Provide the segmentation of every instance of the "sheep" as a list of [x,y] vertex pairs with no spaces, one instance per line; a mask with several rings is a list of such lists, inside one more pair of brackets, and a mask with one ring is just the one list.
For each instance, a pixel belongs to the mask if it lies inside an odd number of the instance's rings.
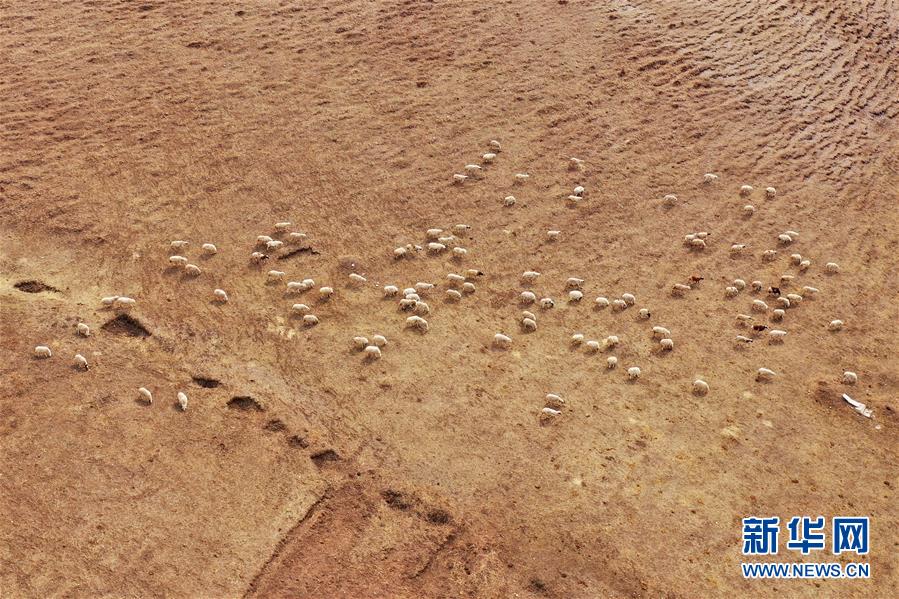
[[287,221],[283,221],[281,222],[277,222],[274,226],[274,230],[281,233],[286,232],[292,225],[292,223]]
[[452,251],[454,258],[458,259],[462,259],[467,255],[468,251],[466,248],[460,247],[455,247]]
[[666,338],[671,338],[671,333],[667,328],[660,326],[654,326],[652,329],[653,337],[657,339]]
[[428,251],[435,253],[439,253],[444,251],[447,249],[446,245],[436,242],[431,242],[427,244]]
[[584,160],[574,157],[570,157],[569,162],[569,170],[582,170],[584,162]]
[[779,242],[785,245],[791,244],[793,242],[793,238],[790,236],[786,234],[780,234],[778,237]]
[[516,203],[516,199],[514,196],[510,195],[504,198],[504,204],[506,207],[510,207],[515,205]]
[[583,293],[578,290],[571,290],[568,295],[569,301],[572,302],[580,302],[583,298]]
[[458,174],[453,174],[453,182],[456,184],[461,184],[468,179],[468,176],[461,174],[456,173]]
[[573,277],[569,277],[566,282],[566,289],[580,289],[584,283],[584,279]]
[[455,243],[457,239],[454,235],[450,235],[448,236],[444,236],[438,237],[437,241],[446,245],[449,245]]
[[742,252],[747,248],[746,244],[733,244],[730,249],[730,253],[736,255],[744,253]]
[[267,235],[261,235],[257,236],[256,241],[258,245],[264,245],[269,243],[269,242],[273,241],[272,237],[271,237]]
[[83,355],[79,354],[75,354],[74,359],[74,365],[76,369],[85,370],[85,371],[89,369],[88,363],[86,359]]
[[776,258],[777,254],[777,251],[772,249],[768,249],[770,250],[765,250],[762,255],[763,260],[768,261],[772,261]]
[[610,301],[606,297],[600,296],[595,299],[595,303],[596,307],[601,309],[610,306]]
[[307,314],[303,316],[303,324],[308,327],[315,326],[320,323],[318,317],[313,314]]
[[527,283],[534,283],[541,273],[534,271],[526,271],[521,275],[521,279]]
[[733,280],[732,285],[741,291],[745,289],[746,285],[745,281],[741,279],[737,279]]
[[801,261],[798,266],[798,270],[801,272],[805,272],[809,268],[811,264],[810,260],[806,259]]
[[179,406],[182,412],[186,411],[188,406],[188,396],[182,392],[177,392],[177,398]]
[[705,240],[697,238],[690,241],[690,245],[693,249],[697,249],[701,250],[707,247]]
[[524,304],[530,304],[536,301],[536,296],[533,292],[529,291],[523,291],[519,297],[520,302]]
[[618,361],[617,357],[613,356],[609,356],[606,361],[607,369],[614,369],[618,366]]
[[546,395],[546,406],[555,409],[560,409],[565,406],[565,401],[557,394],[550,393]]
[[416,301],[415,305],[413,309],[414,312],[420,315],[425,315],[429,314],[430,310],[429,306],[426,302],[420,301]]
[[276,250],[280,248],[284,245],[282,241],[276,240],[271,240],[265,244],[267,249],[270,250]]
[[762,282],[758,280],[755,280],[750,283],[750,285],[753,291],[758,292],[762,291],[762,290],[764,286]]
[[550,241],[556,241],[559,237],[561,232],[557,230],[548,230],[547,233],[547,239]]
[[201,269],[197,265],[191,264],[187,264],[184,266],[185,274],[194,277],[201,275]]
[[719,178],[719,176],[713,173],[705,173],[703,177],[703,182],[707,184],[709,184],[717,182]]
[[306,314],[311,309],[308,305],[300,303],[296,303],[298,304],[293,304],[291,309],[294,313],[301,314]]
[[809,286],[804,286],[802,289],[804,296],[812,299],[816,297],[819,292],[817,288]]
[[789,298],[785,297],[779,297],[775,300],[781,305],[782,309],[789,309],[791,306],[791,302]]
[[536,315],[529,311],[525,310],[521,313],[522,320],[523,319],[529,318],[536,321]]
[[284,281],[285,274],[283,271],[271,270],[267,274],[267,281],[271,282]]
[[46,346],[41,345],[34,347],[34,355],[38,358],[44,359],[52,357],[52,352],[50,348]]
[[383,287],[384,291],[385,297],[392,297],[396,296],[399,292],[398,286],[393,285],[387,285]]
[[700,396],[705,396],[709,391],[709,387],[708,383],[701,379],[695,379],[692,384],[692,391],[695,395]]
[[179,267],[183,267],[188,264],[188,260],[186,257],[178,255],[174,255],[169,257],[169,262],[172,266]]
[[403,247],[398,247],[393,250],[394,259],[400,259],[406,256],[408,252],[407,248]]
[[827,329],[830,331],[838,331],[843,328],[844,324],[842,320],[836,319],[838,320],[833,320],[828,324]]
[[228,302],[229,298],[227,294],[224,290],[220,289],[216,289],[212,292],[217,301],[224,303]]
[[549,407],[545,407],[541,409],[540,419],[543,421],[548,421],[552,420],[561,415],[561,411]]
[[459,275],[454,273],[450,273],[446,276],[449,286],[455,286],[464,283],[465,279],[462,275]]
[[497,155],[498,154],[494,153],[490,152],[491,153],[486,153],[482,155],[482,160],[486,163],[492,163],[495,159]]
[[746,196],[751,194],[753,190],[753,187],[749,185],[742,185],[740,188],[740,193],[742,196]]
[[678,199],[676,195],[672,194],[668,194],[663,197],[663,204],[668,207],[672,207],[672,206],[676,205]]
[[144,387],[140,387],[138,390],[139,395],[145,400],[147,404],[152,404],[153,399],[152,394],[148,389]]
[[417,290],[413,287],[408,287],[410,288],[405,288],[403,291],[403,296],[408,299],[409,297],[414,295],[416,300],[417,299],[421,299],[417,297]]
[[542,298],[539,303],[540,303],[541,308],[545,309],[549,309],[554,307],[555,304],[553,299],[546,297],[548,298]]
[[683,296],[686,292],[691,290],[692,288],[691,286],[685,284],[677,283],[672,286],[671,291],[671,295],[676,297]]
[[514,175],[515,183],[523,183],[527,181],[529,179],[530,175],[526,173],[517,173]]
[[769,309],[768,305],[762,300],[754,300],[752,303],[752,310],[758,312],[764,312]]
[[291,232],[288,236],[289,240],[293,242],[298,242],[306,240],[308,236],[304,233],[300,232]]
[[786,295],[786,297],[789,301],[791,305],[798,305],[802,300],[803,299],[801,295],[791,293]]
[[612,307],[614,311],[621,311],[625,310],[628,306],[627,302],[621,299],[616,299],[612,301]]
[[448,300],[453,301],[458,301],[462,299],[462,294],[457,290],[453,289],[449,289],[445,291],[445,296]]
[[755,319],[752,316],[744,314],[737,314],[736,319],[741,326],[745,326]]
[[261,252],[256,251],[251,254],[251,260],[255,263],[259,263],[267,259],[268,257],[267,255]]
[[833,262],[829,262],[825,264],[825,272],[831,274],[835,274],[840,272],[840,267],[837,263]]
[[179,240],[175,240],[170,243],[171,250],[176,251],[180,251],[184,249],[189,245],[189,241]]
[[571,339],[571,343],[574,345],[578,345],[582,343],[583,343],[585,336],[581,333],[576,333],[572,335]]
[[493,345],[498,348],[505,349],[510,346],[512,341],[511,337],[501,333],[495,333],[493,340]]
[[776,376],[775,372],[767,368],[762,367],[758,369],[756,376],[756,380],[760,382],[766,382],[772,380]]
[[573,189],[573,195],[579,196],[583,197],[585,194],[585,189],[583,186],[579,185]]
[[530,318],[524,318],[521,322],[523,329],[528,332],[533,332],[537,330],[537,325],[536,321]]
[[601,349],[601,345],[599,341],[593,340],[586,341],[587,350],[593,352],[597,352]]
[[90,327],[85,323],[79,322],[76,327],[77,334],[81,336],[86,337],[90,336]]
[[365,349],[369,344],[369,340],[365,337],[361,336],[357,336],[353,338],[353,344],[357,350],[361,350]]
[[501,151],[501,145],[499,141],[495,140],[490,140],[488,145],[493,151],[497,153]]
[[465,279],[469,279],[477,277],[484,275],[485,274],[481,271],[476,269],[467,269],[465,272]]
[[627,373],[629,380],[636,381],[641,375],[641,369],[635,366],[628,368]]
[[630,293],[625,293],[621,295],[621,299],[629,306],[631,306],[635,305],[636,299],[634,295]]
[[749,217],[750,217],[754,214],[756,210],[755,206],[751,205],[752,204],[748,204],[743,206],[743,212],[744,216]]
[[463,168],[471,177],[475,177],[480,176],[483,169],[480,165],[474,164],[468,164]]
[[842,377],[842,381],[844,384],[853,385],[857,383],[858,377],[856,373],[851,371],[844,371]]
[[791,230],[786,230],[788,231],[784,231],[784,234],[790,236],[791,238],[795,240],[799,237],[799,233],[795,231]]
[[769,198],[774,198],[776,194],[776,189],[773,187],[768,187],[765,189],[766,197]]
[[431,290],[436,286],[434,284],[425,282],[417,282],[415,285],[415,291],[419,293],[423,293]]
[[772,311],[771,320],[775,322],[781,322],[785,315],[785,310],[780,308]]
[[125,310],[129,309],[136,304],[136,300],[132,298],[125,296],[120,296],[115,299],[114,306]]
[[290,281],[286,283],[287,293],[300,293],[308,290],[309,287],[302,282],[298,281]]
[[737,335],[735,338],[736,341],[740,343],[748,344],[749,343],[753,343],[754,339],[741,335]]
[[210,243],[204,243],[202,246],[202,250],[205,254],[209,255],[213,255],[217,253],[217,248],[214,244]]
[[328,286],[324,286],[319,289],[319,296],[321,300],[326,300],[330,299],[334,292],[333,288]]
[[418,301],[419,300],[409,298],[405,298],[400,300],[399,304],[401,311],[408,311],[414,309]]
[[617,346],[620,342],[619,337],[615,335],[611,335],[607,337],[603,341],[604,348],[613,348]]
[[384,335],[377,334],[372,337],[372,342],[375,346],[380,347],[384,347],[389,343]]
[[639,318],[645,320],[650,318],[651,316],[651,312],[646,308],[641,308],[638,314]]
[[111,306],[118,300],[119,296],[107,296],[109,297],[105,297],[101,298],[101,304],[105,306]]
[[406,321],[406,326],[416,328],[423,332],[427,332],[429,328],[428,322],[423,318],[419,316],[409,316]]
[[697,238],[695,234],[686,234],[684,238],[684,244],[690,246],[693,240],[698,239]]
[[350,273],[348,276],[351,282],[359,284],[366,283],[367,279],[363,276],[356,273]]
[[729,297],[734,297],[738,295],[739,293],[739,289],[733,286],[729,286],[725,288],[725,296],[731,298]]
[[380,348],[374,345],[370,345],[364,348],[365,357],[370,360],[376,360],[381,358],[381,352]]
[[474,284],[470,282],[467,282],[463,284],[462,288],[462,292],[465,293],[473,293],[477,290]]
[[772,329],[768,331],[769,342],[774,343],[783,343],[784,338],[787,334],[787,331],[775,329]]

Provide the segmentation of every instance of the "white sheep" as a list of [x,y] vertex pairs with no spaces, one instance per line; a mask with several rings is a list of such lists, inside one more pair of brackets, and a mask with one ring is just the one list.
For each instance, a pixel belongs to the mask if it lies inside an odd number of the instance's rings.
[[180,251],[184,249],[189,245],[189,241],[179,240],[175,240],[170,243],[171,250],[176,251]]
[[50,348],[46,346],[41,345],[34,347],[34,355],[38,358],[44,359],[52,357],[52,352]]
[[521,319],[525,319],[529,318],[536,321],[537,319],[536,315],[529,311],[525,310],[521,312]]
[[672,194],[668,194],[663,197],[663,204],[668,207],[672,207],[672,206],[676,205],[678,199],[676,195]]
[[76,369],[85,370],[85,371],[89,369],[88,363],[86,359],[83,355],[79,354],[75,354],[74,359],[74,365]]
[[172,266],[179,267],[183,267],[188,264],[188,260],[186,257],[178,255],[174,255],[169,257],[169,262]]
[[283,271],[271,270],[267,272],[267,282],[276,282],[284,280],[285,274]]
[[741,326],[745,326],[755,319],[752,316],[744,314],[737,314],[736,319]]
[[481,166],[476,164],[468,164],[463,168],[469,176],[474,177],[480,176],[483,170]]
[[795,278],[793,275],[783,274],[785,275],[781,275],[780,279],[779,279],[781,287],[785,287],[790,285],[794,279]]
[[787,331],[775,329],[773,329],[768,332],[769,342],[774,343],[782,343],[786,334],[787,336]]
[[795,231],[791,230],[786,230],[788,231],[784,231],[784,234],[790,236],[791,238],[795,240],[799,237],[799,233]]
[[777,251],[772,249],[768,249],[770,250],[765,250],[762,255],[764,261],[771,261],[775,259],[777,255]]
[[393,254],[395,259],[400,259],[406,256],[408,252],[407,248],[405,247],[398,247],[393,250]]
[[415,299],[421,299],[417,297],[417,290],[413,287],[408,287],[410,288],[405,288],[403,291],[403,296],[408,299],[411,296],[416,295]]
[[554,307],[555,304],[553,299],[546,297],[548,298],[542,298],[539,303],[540,303],[541,308],[545,309],[549,309]]
[[742,196],[746,196],[751,194],[753,190],[753,187],[749,185],[742,185],[740,188],[740,193]]
[[572,335],[571,339],[571,343],[574,345],[578,345],[584,342],[585,337],[584,334],[580,333],[576,333]]
[[446,277],[449,285],[454,286],[464,283],[465,277],[461,275],[453,273],[449,273]]
[[117,300],[118,300],[119,296],[109,296],[101,298],[101,304],[105,306],[110,306],[114,305]]
[[750,285],[754,291],[758,292],[762,291],[762,290],[764,286],[762,282],[758,280],[753,280]]
[[776,376],[775,372],[767,368],[762,367],[758,369],[756,376],[756,380],[762,382],[770,381]]
[[742,252],[747,248],[746,244],[733,244],[730,249],[730,253],[736,255],[744,253]]
[[781,234],[777,237],[781,244],[787,245],[793,242],[793,238],[790,236],[786,234]]
[[213,292],[214,297],[219,301],[223,303],[228,302],[229,298],[227,294],[224,290],[220,289],[215,289]]
[[558,394],[548,393],[546,396],[546,406],[555,409],[560,409],[565,406],[565,401]]
[[754,214],[756,210],[755,206],[751,205],[752,204],[748,204],[743,206],[743,213],[745,216],[750,217]]
[[463,284],[462,288],[462,292],[465,293],[473,293],[477,290],[474,284],[470,282],[467,282]]
[[614,335],[610,335],[605,338],[603,342],[603,346],[607,349],[616,347],[620,342],[619,336]]
[[732,285],[741,291],[745,289],[746,285],[745,281],[741,279],[737,279],[733,280]]
[[709,387],[708,383],[700,379],[695,379],[692,384],[692,389],[693,393],[699,396],[705,396],[709,391]]
[[384,291],[385,297],[392,297],[396,296],[399,292],[398,286],[393,285],[387,285],[383,287]]
[[177,397],[178,403],[181,411],[186,411],[188,407],[188,398],[186,394],[182,392],[178,392]]
[[475,269],[468,269],[465,271],[465,275],[466,279],[470,279],[478,277],[483,275],[484,273],[482,271]]
[[857,383],[858,377],[856,373],[851,371],[843,371],[842,381],[844,384],[853,385]]
[[812,299],[816,297],[819,292],[817,288],[809,286],[804,286],[802,289],[804,296]]
[[627,373],[629,380],[638,380],[641,375],[641,369],[635,366],[628,368]]
[[455,173],[457,174],[453,174],[453,182],[457,184],[461,184],[462,183],[468,179],[468,176],[461,174]]
[[775,322],[781,322],[785,315],[785,310],[779,308],[772,311],[771,320]]
[[288,236],[289,240],[293,242],[298,242],[306,240],[308,236],[304,233],[300,232],[291,232]]
[[527,283],[534,283],[540,275],[541,273],[534,271],[526,271],[521,275],[521,279]]
[[568,295],[569,301],[572,302],[580,302],[583,298],[583,293],[578,290],[571,290]]
[[764,312],[769,309],[768,305],[763,301],[757,299],[752,302],[752,310],[758,312]]
[[803,257],[799,253],[795,253],[790,255],[790,260],[793,265],[798,265],[803,261]]
[[510,346],[512,341],[511,337],[501,333],[495,333],[493,341],[494,346],[500,348],[505,349]]
[[561,415],[561,411],[548,407],[542,408],[540,418],[545,421],[549,421],[554,419]]
[[581,196],[575,195],[568,195],[566,199],[572,204],[575,205],[579,203],[583,198]]
[[282,241],[278,240],[271,240],[265,244],[267,249],[272,250],[276,250],[282,247],[284,244]]
[[261,252],[256,251],[251,254],[251,260],[255,263],[259,263],[268,258],[269,257],[265,254]]
[[444,229],[440,228],[429,228],[426,232],[426,238],[429,240],[436,240],[444,233]]
[[584,279],[573,277],[569,277],[566,282],[566,288],[571,289],[580,289],[584,283]]
[[376,360],[381,358],[381,352],[380,348],[374,345],[370,345],[364,348],[365,358],[372,360]]
[[573,190],[573,195],[579,196],[583,197],[585,194],[585,190],[584,186],[578,185]]
[[449,236],[444,236],[438,237],[437,241],[446,245],[449,245],[454,243],[458,240],[457,239],[454,235],[447,235]]
[[303,322],[304,326],[308,326],[310,327],[319,324],[319,318],[313,314],[307,314],[303,316]]
[[213,255],[217,253],[217,248],[214,244],[210,243],[203,243],[202,248],[203,252],[208,255]]
[[836,319],[838,320],[833,320],[829,323],[827,327],[829,331],[838,331],[843,328],[844,324],[842,320]]
[[641,308],[638,314],[640,319],[646,320],[650,318],[651,314],[650,310],[646,308]]
[[400,308],[404,311],[408,311],[414,309],[414,308],[418,301],[417,299],[409,298],[402,298],[399,303]]
[[692,288],[691,286],[685,284],[677,283],[672,286],[671,291],[671,295],[676,297],[683,296],[686,292],[691,290]]
[[801,272],[807,271],[811,264],[810,260],[806,259],[801,261],[798,266],[798,270]]
[[536,321],[530,318],[524,318],[521,322],[523,329],[528,332],[533,332],[537,330],[537,325]]
[[621,295],[621,299],[629,306],[631,306],[635,305],[636,299],[634,295],[630,293],[625,293]]
[[831,274],[835,274],[840,272],[840,267],[837,263],[833,262],[829,262],[825,264],[825,271]]
[[361,336],[357,336],[353,338],[353,344],[356,349],[361,350],[365,349],[369,344],[369,340],[365,337]]
[[504,198],[504,205],[508,207],[514,206],[516,203],[516,199],[513,195],[509,195]]
[[201,275],[201,269],[197,265],[191,264],[187,264],[184,266],[185,274],[195,277]]
[[597,352],[601,349],[601,345],[599,341],[595,340],[589,340],[585,344],[589,352]]
[[553,241],[557,240],[559,237],[561,233],[561,231],[555,230],[548,230],[547,232],[547,236],[548,240]]
[[522,183],[526,182],[529,178],[531,176],[527,173],[516,173],[514,176],[515,183]]
[[303,281],[290,281],[286,283],[287,293],[301,293],[306,291],[312,287]]
[[798,305],[802,300],[803,299],[801,295],[791,293],[786,295],[786,297],[792,305]]
[[613,310],[617,311],[621,311],[625,310],[628,306],[627,302],[622,299],[616,299],[612,301],[612,306]]
[[256,239],[257,244],[262,245],[268,244],[269,242],[273,241],[272,237],[271,237],[267,235],[259,235]]
[[411,316],[406,319],[406,326],[416,328],[424,332],[428,332],[429,328],[428,322],[423,318],[419,316]]
[[125,296],[118,296],[114,302],[114,306],[121,309],[126,310],[131,308],[136,304],[136,300],[132,298]]
[[740,343],[748,344],[749,343],[753,343],[754,340],[752,338],[741,335],[737,335],[735,338],[736,341]]
[[445,292],[445,296],[448,300],[453,301],[458,301],[462,299],[462,294],[458,290],[452,289],[447,289]]
[[90,327],[85,323],[79,322],[76,327],[77,333],[81,336],[86,337],[90,336]]
[[653,337],[657,339],[667,338],[671,338],[671,333],[667,328],[660,326],[654,326],[652,329]]
[[435,286],[434,284],[425,282],[417,282],[415,285],[415,291],[422,294],[433,289]]
[[610,369],[614,369],[618,366],[618,361],[617,357],[613,356],[609,356],[607,359],[607,368]]
[[348,275],[350,280],[354,283],[360,284],[368,282],[367,281],[367,279],[363,276],[356,273],[351,273]]
[[791,302],[789,298],[781,296],[781,297],[776,298],[776,301],[781,305],[782,309],[789,309],[791,306]]
[[425,315],[429,314],[430,310],[429,306],[426,302],[420,301],[416,301],[414,308],[413,307],[414,312],[420,315]]
[[439,253],[444,251],[448,248],[446,245],[436,242],[431,242],[427,244],[428,250],[433,253]]
[[536,296],[533,292],[529,291],[523,291],[519,297],[521,303],[526,304],[530,304],[536,301]]
[[287,221],[283,221],[281,222],[277,222],[274,226],[274,230],[282,233],[287,231],[292,225],[292,223]]
[[701,250],[706,248],[707,245],[704,239],[695,238],[690,242],[690,246],[695,249]]
[[709,184],[717,182],[719,178],[719,176],[713,173],[708,173],[704,174],[703,179],[704,183]]
[[152,394],[149,389],[141,386],[138,390],[139,394],[148,404],[152,404],[153,399]]
[[572,170],[582,170],[584,164],[584,160],[574,157],[570,157],[569,162],[569,168]]
[[384,347],[389,343],[384,335],[377,334],[372,337],[372,342],[375,346],[380,347]]
[[610,302],[607,297],[600,296],[595,299],[595,303],[596,307],[601,309],[610,306]]
[[301,314],[305,314],[310,311],[310,307],[308,305],[300,303],[296,303],[298,304],[293,304],[291,309],[294,313]]
[[497,140],[490,140],[488,145],[493,151],[497,153],[501,151],[501,145],[499,141]]
[[776,189],[773,187],[768,187],[765,189],[766,197],[771,198],[775,197],[776,193]]
[[468,251],[466,248],[460,247],[455,247],[452,251],[454,258],[458,259],[462,259],[467,255]]
[[492,163],[495,159],[497,155],[498,154],[494,153],[490,152],[491,153],[486,153],[482,155],[482,160],[486,163]]
[[738,295],[740,290],[736,287],[732,286],[729,286],[725,288],[725,296],[728,297],[734,297]]
[[332,297],[334,293],[334,289],[328,286],[324,286],[319,289],[319,297],[323,300],[327,300]]

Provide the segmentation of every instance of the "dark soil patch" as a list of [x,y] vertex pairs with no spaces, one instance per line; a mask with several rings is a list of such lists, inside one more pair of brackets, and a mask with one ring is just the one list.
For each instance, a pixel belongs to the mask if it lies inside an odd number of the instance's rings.
[[150,332],[142,323],[132,316],[125,314],[121,314],[101,325],[102,330],[109,333],[134,337],[147,337],[152,336]]
[[250,396],[234,396],[228,403],[228,408],[237,409],[245,411],[253,410],[260,411],[264,409],[260,403],[254,398]]
[[59,289],[36,280],[27,280],[19,282],[14,285],[15,288],[26,293],[59,292]]
[[328,449],[316,453],[311,456],[312,461],[320,468],[330,462],[334,462],[339,460],[339,456],[337,452],[332,449]]
[[221,383],[218,379],[202,377],[198,376],[195,376],[191,379],[198,385],[205,388],[213,388],[220,387]]

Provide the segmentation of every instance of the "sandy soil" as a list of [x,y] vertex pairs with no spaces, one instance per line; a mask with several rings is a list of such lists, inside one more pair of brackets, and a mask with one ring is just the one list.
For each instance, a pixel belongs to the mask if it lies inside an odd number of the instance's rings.
[[[715,596],[890,597],[899,586],[897,280],[899,240],[899,4],[885,0],[659,1],[151,2],[22,2],[0,3],[0,595],[12,597],[710,597]],[[741,517],[815,515],[872,517],[871,580],[748,582],[740,576]],[[786,343],[734,347],[736,313],[749,311],[752,293],[725,300],[724,287],[736,277],[773,284],[786,272],[821,294],[786,312]],[[337,288],[329,303],[306,298],[322,322],[308,329],[289,311],[295,300],[264,280],[269,267]],[[443,255],[394,261],[393,247],[423,241],[426,228],[471,223],[462,264]],[[426,335],[404,329],[405,316],[378,286],[436,281]],[[256,238],[282,219],[295,222],[315,252],[276,252],[263,267],[248,262]],[[558,300],[529,335],[518,328],[522,271],[543,272],[533,289]],[[638,383],[568,342],[577,330],[597,339],[616,333],[620,364],[643,369]],[[477,292],[458,303],[443,302],[445,274],[478,267]],[[453,186],[451,175],[483,155],[491,138],[504,148],[481,180]],[[116,317],[98,301],[115,293],[137,298],[131,314],[143,329],[105,324]],[[196,279],[168,267],[169,241],[189,239],[188,257],[204,270]],[[354,334],[388,337],[382,360],[368,364],[350,346]],[[638,306],[618,313],[593,309],[593,297],[634,292]],[[569,404],[548,427],[537,422],[547,392],[559,392]],[[801,235],[771,263],[760,258],[788,228]],[[701,229],[712,232],[705,252],[688,251],[682,236]],[[563,301],[569,276],[586,278],[582,304]],[[839,397],[846,390],[875,410],[871,420],[858,416]],[[682,299],[670,297],[669,288],[695,274],[706,279]],[[669,327],[677,348],[661,354],[650,326]],[[509,352],[489,347],[498,330],[515,338]],[[589,192],[576,208],[563,200],[578,183]],[[763,365],[779,373],[772,383],[757,383],[753,373]],[[712,385],[705,398],[689,393],[697,375]],[[813,261],[804,274],[789,263],[794,251]],[[75,352],[89,358],[89,372],[72,368]],[[860,374],[855,388],[839,383],[846,369]],[[154,391],[152,406],[137,400],[140,385]],[[34,359],[37,344],[51,346],[53,359]],[[199,257],[204,241],[219,246],[214,258]],[[218,286],[231,296],[224,306],[211,301]],[[364,273],[369,283],[351,287],[347,274]],[[176,407],[178,390],[191,397],[186,413]],[[732,242],[750,245],[740,258],[728,254]],[[571,155],[586,161],[582,173],[568,168]],[[76,336],[76,322],[92,326],[90,338]],[[825,329],[835,317],[847,324],[838,334]],[[671,192],[680,202],[667,210],[660,199]],[[514,186],[512,174],[527,171],[531,180]],[[741,184],[756,186],[750,199],[738,196]],[[823,272],[829,260],[843,267],[837,276]],[[702,184],[705,172],[720,174],[717,185]],[[750,201],[758,211],[747,220],[740,209]],[[636,318],[640,306],[652,309],[650,322]]]

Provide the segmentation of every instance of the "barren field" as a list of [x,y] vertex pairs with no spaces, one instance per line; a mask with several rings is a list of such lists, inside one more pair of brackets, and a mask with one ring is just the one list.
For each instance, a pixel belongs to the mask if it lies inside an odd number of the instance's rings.
[[[899,274],[899,5],[894,0],[370,1],[0,1],[0,597],[596,598],[641,597],[895,597],[899,586]],[[742,517],[871,516],[870,580],[752,580],[741,577]],[[383,286],[430,282],[426,332],[414,328]],[[466,248],[465,257],[428,250],[427,229],[472,225],[446,245]],[[743,344],[739,313],[788,335],[778,344],[764,330]],[[446,274],[470,270],[475,290],[452,300]],[[296,295],[266,278],[269,270],[283,271],[285,282],[314,278],[314,289]],[[181,253],[202,272],[196,277],[169,262],[171,240],[190,241]],[[354,336],[386,336],[380,360],[353,348]],[[858,557],[783,552],[774,561],[859,561]],[[574,334],[621,341],[594,353],[570,340]],[[625,310],[595,306],[598,295],[614,300],[627,292],[637,301]],[[777,288],[801,296],[776,323]],[[555,300],[553,309],[519,302],[524,290]],[[557,417],[542,414],[548,392],[566,400]],[[568,301],[569,277],[583,278],[583,301]],[[662,350],[653,326],[669,328],[674,350]],[[874,411],[868,419],[840,398],[845,392]],[[292,305],[304,302],[320,322],[310,327]],[[684,235],[705,231],[705,249],[685,246]],[[103,306],[102,297],[133,297],[134,306]],[[483,168],[460,184],[452,179],[471,163]],[[536,332],[521,327],[522,309],[536,314]],[[285,241],[279,249],[256,244],[259,234]],[[725,290],[738,277],[749,285],[731,298]],[[484,162],[492,139],[502,143],[493,162]],[[508,349],[493,345],[496,332],[513,338]],[[755,380],[762,366],[777,373],[769,383]],[[691,392],[697,377],[709,383],[706,396]],[[795,252],[811,262],[803,271],[789,258]],[[858,373],[856,385],[842,383],[844,370]]]

